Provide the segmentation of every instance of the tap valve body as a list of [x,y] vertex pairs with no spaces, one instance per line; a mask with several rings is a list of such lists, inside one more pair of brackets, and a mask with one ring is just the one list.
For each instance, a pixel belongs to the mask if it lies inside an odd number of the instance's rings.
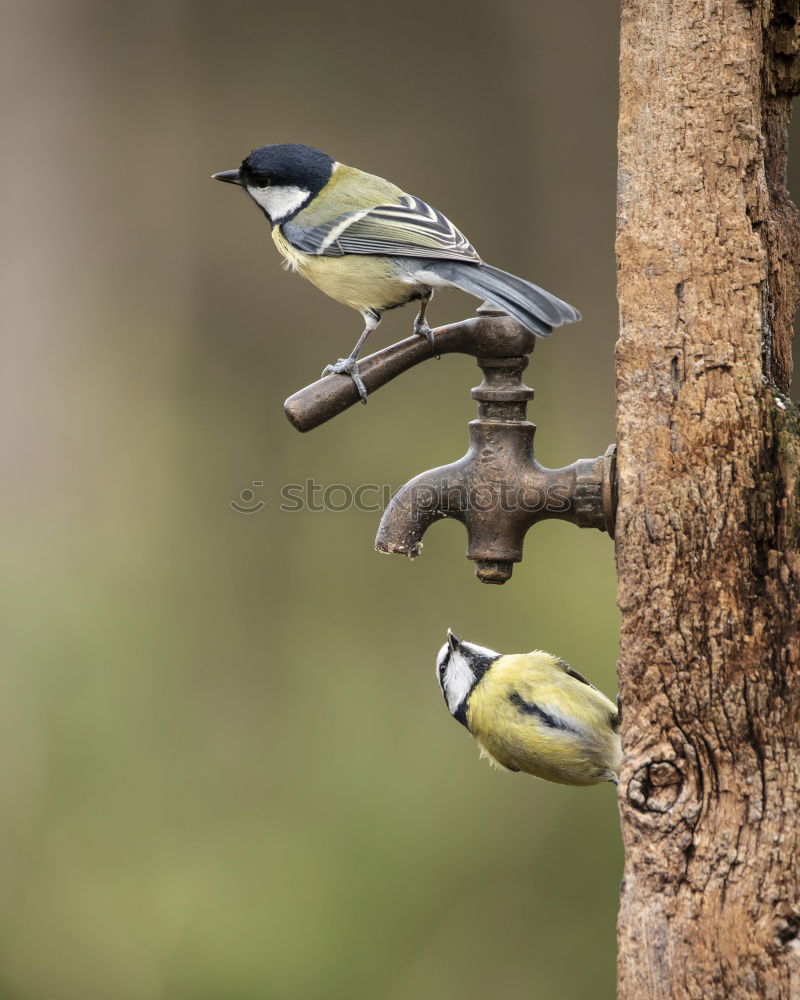
[[483,383],[470,392],[478,404],[478,418],[469,423],[469,450],[460,461],[421,474],[396,493],[382,518],[375,543],[378,551],[404,554],[414,559],[421,551],[422,537],[431,523],[449,516],[464,523],[468,537],[467,557],[475,563],[475,574],[483,583],[505,583],[512,574],[514,564],[522,559],[525,534],[533,524],[552,517],[608,532],[613,538],[614,516],[614,445],[598,458],[579,460],[562,469],[547,469],[536,460],[534,449],[535,425],[526,419],[527,403],[535,394],[522,380],[529,358],[522,356],[477,358],[484,375]]

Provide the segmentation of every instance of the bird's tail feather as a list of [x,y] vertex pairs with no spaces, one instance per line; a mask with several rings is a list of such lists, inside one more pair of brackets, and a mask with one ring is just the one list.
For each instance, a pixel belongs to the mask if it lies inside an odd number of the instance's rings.
[[484,298],[506,311],[526,328],[538,336],[547,337],[556,326],[580,320],[580,313],[574,308],[543,289],[516,276],[486,264],[475,264],[450,261],[429,261],[425,262],[425,270],[432,271],[448,283],[479,298]]

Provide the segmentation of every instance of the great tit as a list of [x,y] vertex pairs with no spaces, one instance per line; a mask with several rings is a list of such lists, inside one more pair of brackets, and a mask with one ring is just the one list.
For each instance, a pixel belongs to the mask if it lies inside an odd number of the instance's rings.
[[433,336],[424,314],[436,287],[453,286],[497,305],[538,336],[547,337],[555,326],[581,319],[577,310],[548,292],[524,280],[484,263],[464,235],[440,212],[386,180],[337,161],[322,151],[300,144],[274,144],[251,151],[239,168],[214,174],[214,179],[241,186],[269,220],[273,239],[288,268],[297,271],[332,298],[360,312],[366,325],[350,355],[326,367],[322,375],[344,373],[352,377],[364,402],[367,394],[358,370],[357,357],[369,333],[376,328],[384,312],[414,300],[421,302],[413,330],[433,343]]
[[450,713],[471,732],[484,755],[502,769],[525,772],[553,782],[572,785],[589,785],[605,781],[617,783],[621,756],[619,700],[616,705],[561,659],[542,651],[505,655],[459,639],[448,629],[447,638],[438,655],[436,668],[439,683]]

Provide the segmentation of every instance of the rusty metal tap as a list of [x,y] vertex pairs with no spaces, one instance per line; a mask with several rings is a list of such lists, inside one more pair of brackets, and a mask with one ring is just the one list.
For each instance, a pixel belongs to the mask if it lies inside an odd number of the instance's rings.
[[[434,330],[437,353],[463,352],[475,356],[485,378],[470,394],[478,403],[478,418],[469,423],[469,449],[460,461],[420,474],[397,492],[384,513],[375,542],[377,551],[402,554],[414,558],[420,553],[424,532],[436,521],[449,516],[464,523],[468,537],[467,557],[475,562],[475,575],[485,583],[503,583],[511,577],[514,563],[521,561],[525,534],[534,523],[552,517],[608,532],[613,538],[615,505],[614,444],[599,458],[579,460],[562,469],[548,469],[537,462],[534,451],[535,425],[526,419],[527,405],[534,393],[522,380],[536,338],[509,316],[484,303],[475,318]],[[286,400],[287,417],[300,430],[311,430],[359,400],[358,393],[349,376],[327,376]],[[359,369],[370,393],[409,368],[433,355],[430,347],[422,337],[412,337],[362,360]]]

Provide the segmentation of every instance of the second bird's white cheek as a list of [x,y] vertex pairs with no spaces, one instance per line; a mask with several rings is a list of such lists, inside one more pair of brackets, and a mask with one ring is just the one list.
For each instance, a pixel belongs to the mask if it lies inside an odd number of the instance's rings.
[[248,192],[261,208],[265,210],[273,222],[279,222],[296,211],[306,203],[310,195],[310,191],[293,185],[286,186],[248,187]]
[[443,689],[448,707],[451,712],[455,712],[463,700],[470,691],[475,681],[475,676],[463,656],[455,652],[451,657],[443,681]]

